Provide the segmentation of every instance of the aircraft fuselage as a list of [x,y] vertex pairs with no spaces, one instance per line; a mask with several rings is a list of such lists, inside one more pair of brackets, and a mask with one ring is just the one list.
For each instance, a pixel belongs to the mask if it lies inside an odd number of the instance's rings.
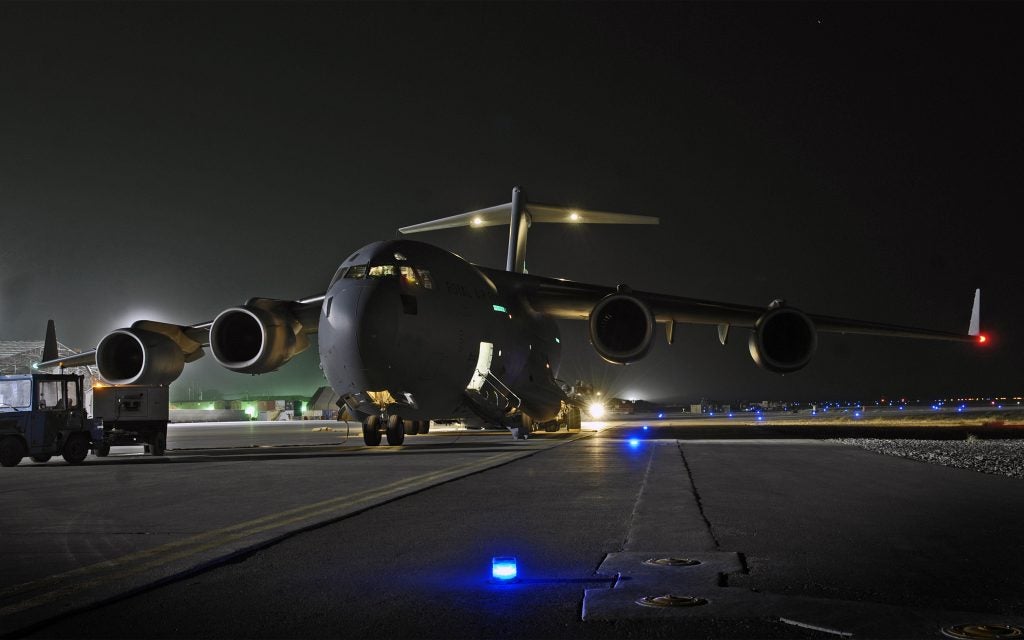
[[466,389],[492,394],[502,390],[509,401],[538,422],[555,418],[564,395],[554,379],[560,360],[560,338],[555,321],[535,313],[511,292],[503,292],[477,267],[440,247],[408,240],[374,242],[353,253],[339,268],[325,296],[319,320],[319,345],[322,367],[330,385],[351,408],[365,415],[380,412],[415,420],[471,416]]

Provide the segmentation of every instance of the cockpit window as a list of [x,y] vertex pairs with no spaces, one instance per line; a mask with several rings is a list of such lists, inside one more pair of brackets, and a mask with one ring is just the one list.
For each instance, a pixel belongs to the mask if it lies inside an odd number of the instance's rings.
[[344,277],[350,279],[362,279],[366,277],[367,265],[356,265],[348,268],[347,272],[345,273]]
[[434,287],[432,279],[429,270],[417,268],[416,270],[419,276],[420,281],[423,287],[427,289],[433,289]]
[[413,267],[405,266],[404,265],[399,267],[400,274],[404,284],[415,286],[419,286],[420,283],[415,270]]
[[370,266],[365,264],[339,268],[332,281],[332,285],[338,280],[344,278],[348,279],[381,278],[399,276],[404,285],[429,289],[434,289],[434,284],[429,270],[403,265],[378,265]]

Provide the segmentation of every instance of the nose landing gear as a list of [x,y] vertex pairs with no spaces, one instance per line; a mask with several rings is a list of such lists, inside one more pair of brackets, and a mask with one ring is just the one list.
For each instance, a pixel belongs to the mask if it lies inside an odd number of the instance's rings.
[[[368,446],[379,446],[382,441],[382,436],[386,435],[388,445],[397,446],[404,444],[406,432],[406,422],[396,415],[387,416],[386,421],[382,421],[381,417],[377,415],[371,415],[363,419],[362,425],[364,444]],[[410,433],[418,433],[422,428],[419,421],[409,424],[415,424],[418,428],[410,429]],[[383,431],[381,425],[384,425]],[[425,428],[422,432],[426,432]]]

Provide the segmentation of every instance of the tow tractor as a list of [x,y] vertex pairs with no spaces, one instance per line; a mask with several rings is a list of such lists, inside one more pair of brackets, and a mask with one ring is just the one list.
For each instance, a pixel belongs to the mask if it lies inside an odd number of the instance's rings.
[[80,464],[96,444],[104,441],[102,421],[89,418],[83,404],[83,376],[74,374],[34,374],[0,376],[0,465],[7,467],[16,466],[26,456],[39,463],[46,462],[56,455],[60,455],[70,464]]

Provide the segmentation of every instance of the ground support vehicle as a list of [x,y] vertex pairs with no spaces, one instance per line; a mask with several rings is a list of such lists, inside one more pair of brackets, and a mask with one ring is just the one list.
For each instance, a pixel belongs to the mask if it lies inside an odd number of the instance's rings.
[[18,465],[26,455],[36,462],[46,462],[56,455],[61,455],[70,465],[83,462],[92,446],[103,440],[103,428],[100,421],[89,418],[83,404],[83,376],[71,374],[0,375],[0,465],[7,467]]
[[93,415],[103,423],[103,437],[93,448],[95,455],[102,457],[109,454],[111,446],[143,445],[146,452],[156,456],[164,455],[166,447],[169,415],[168,386],[131,385],[127,386],[94,386],[93,391]]

